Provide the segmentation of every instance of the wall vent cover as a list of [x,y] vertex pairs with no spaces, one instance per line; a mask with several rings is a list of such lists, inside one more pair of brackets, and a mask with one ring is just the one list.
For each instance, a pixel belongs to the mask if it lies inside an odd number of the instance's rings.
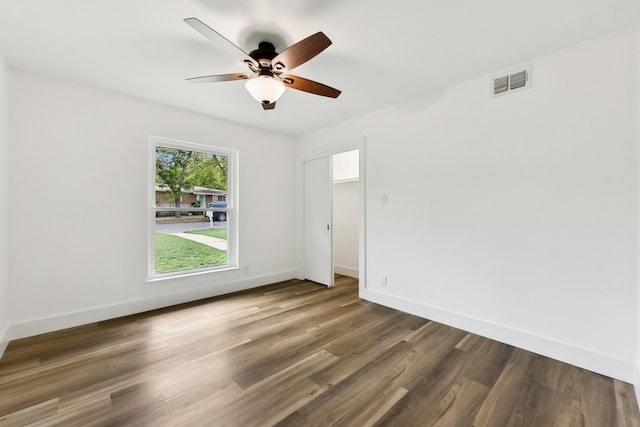
[[523,71],[509,75],[509,89],[512,90],[524,87],[526,85],[527,79],[527,70],[523,70]]
[[516,71],[509,73],[502,73],[493,76],[492,81],[491,93],[492,97],[503,95],[507,93],[511,93],[513,91],[529,88],[531,84],[531,65],[525,67],[521,67]]
[[504,77],[500,77],[493,80],[493,94],[497,94],[505,92],[509,89],[509,76],[502,76]]

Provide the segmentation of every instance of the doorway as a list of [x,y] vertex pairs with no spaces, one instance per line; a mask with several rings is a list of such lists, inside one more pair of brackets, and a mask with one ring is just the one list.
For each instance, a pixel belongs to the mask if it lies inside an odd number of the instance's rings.
[[363,245],[364,215],[363,188],[360,178],[360,149],[354,149],[304,161],[304,263],[304,278],[332,288],[334,281],[334,273],[356,278],[361,278],[360,269],[364,264]]
[[333,233],[332,238],[333,264],[334,274],[358,278],[359,266],[359,149],[332,155],[332,211]]

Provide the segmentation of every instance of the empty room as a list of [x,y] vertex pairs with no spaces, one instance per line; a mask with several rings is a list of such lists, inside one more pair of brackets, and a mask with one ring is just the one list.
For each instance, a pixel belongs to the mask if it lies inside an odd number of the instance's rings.
[[636,0],[558,0],[551,2],[439,1],[188,0],[184,1],[0,0],[0,426],[595,426],[640,426],[638,399],[640,388],[640,174],[640,3]]

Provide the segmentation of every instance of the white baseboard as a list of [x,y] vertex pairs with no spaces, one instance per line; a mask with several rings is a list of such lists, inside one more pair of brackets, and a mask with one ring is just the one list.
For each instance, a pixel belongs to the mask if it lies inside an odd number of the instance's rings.
[[334,265],[334,273],[354,278],[358,278],[359,276],[359,272],[357,268],[353,268],[344,266]]
[[9,327],[10,326],[5,326],[4,330],[0,331],[0,360],[1,360],[7,347],[10,340],[8,337]]
[[116,318],[193,301],[253,288],[296,278],[298,270],[291,270],[208,287],[193,289],[187,291],[161,295],[151,298],[136,300],[108,306],[97,307],[85,310],[22,322],[10,325],[5,335],[5,342],[13,340],[77,326]]
[[536,335],[526,331],[514,329],[507,326],[453,312],[386,293],[365,288],[361,293],[360,297],[367,300],[441,323],[539,354],[595,372],[630,383],[635,383],[635,363],[589,349],[558,341],[551,338]]

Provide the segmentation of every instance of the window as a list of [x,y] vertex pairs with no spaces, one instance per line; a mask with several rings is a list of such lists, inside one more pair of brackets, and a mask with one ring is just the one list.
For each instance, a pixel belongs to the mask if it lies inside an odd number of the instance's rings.
[[153,137],[150,140],[150,168],[149,203],[150,207],[148,276],[152,279],[219,270],[237,267],[237,189],[237,151]]

